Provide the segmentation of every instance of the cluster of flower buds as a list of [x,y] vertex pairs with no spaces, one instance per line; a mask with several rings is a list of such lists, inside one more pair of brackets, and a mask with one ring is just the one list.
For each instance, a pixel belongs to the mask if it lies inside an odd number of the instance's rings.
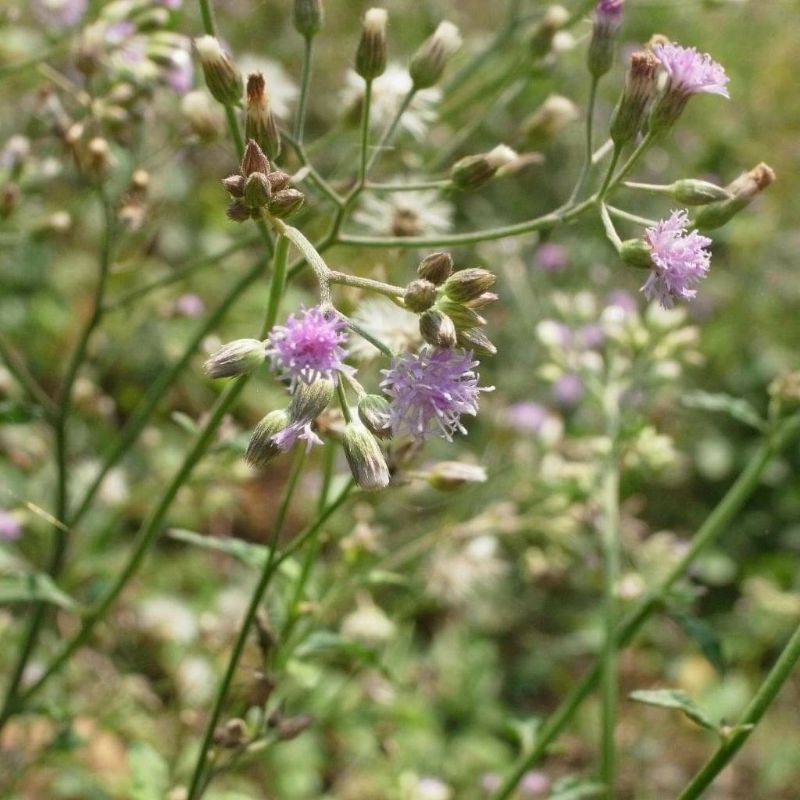
[[290,176],[281,170],[272,170],[268,158],[256,142],[251,139],[247,143],[240,167],[240,173],[223,179],[222,184],[233,199],[227,210],[227,214],[230,219],[237,222],[243,222],[251,218],[260,218],[265,209],[272,217],[285,218],[298,210],[305,200],[302,192],[290,186]]
[[514,150],[504,144],[500,144],[488,152],[464,157],[455,163],[451,169],[450,178],[453,184],[461,190],[473,190],[481,187],[496,177],[502,177],[503,171],[516,163],[521,158]]
[[453,272],[453,258],[448,252],[437,252],[426,257],[419,265],[417,271],[418,278],[407,284],[403,298],[406,308],[420,315],[419,323],[421,337],[431,346],[443,348],[461,347],[481,355],[493,355],[497,350],[480,328],[486,324],[486,320],[478,312],[487,305],[497,299],[497,295],[489,291],[496,280],[494,274],[485,269],[471,268]]

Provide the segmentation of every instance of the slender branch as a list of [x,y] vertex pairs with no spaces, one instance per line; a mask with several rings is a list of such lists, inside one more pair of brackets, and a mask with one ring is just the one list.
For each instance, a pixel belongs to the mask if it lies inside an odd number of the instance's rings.
[[607,212],[612,216],[627,221],[647,227],[657,224],[655,220],[654,220],[631,213],[610,205],[606,205]]
[[367,191],[398,193],[412,191],[437,190],[446,190],[453,187],[452,181],[448,178],[435,180],[404,183],[376,183],[370,182],[366,183],[365,188]]
[[619,251],[622,245],[622,241],[617,232],[609,213],[609,210],[605,203],[601,202],[599,208],[601,218],[607,238],[611,241],[617,251]]
[[56,413],[56,406],[28,369],[23,360],[0,332],[0,353],[10,373],[17,381],[30,398],[34,402],[41,408],[48,419],[53,420]]
[[678,800],[695,800],[708,788],[725,766],[729,763],[751,734],[777,696],[780,690],[800,660],[800,626],[798,626],[778,659],[747,707],[738,723],[728,737],[719,745],[718,749],[679,796]]
[[405,288],[368,278],[341,272],[329,270],[327,276],[329,283],[344,285],[363,289],[381,294],[390,297],[402,297],[405,292]]
[[[626,162],[614,177],[613,184],[615,186],[620,184],[634,168],[640,159],[656,138],[656,134],[651,131],[645,135],[639,144],[634,150]],[[605,196],[601,193],[601,197]]]
[[204,736],[198,755],[186,800],[196,800],[200,795],[201,784],[204,789],[208,784],[203,782],[207,757],[237,668],[257,612],[274,572],[277,547],[291,500],[294,494],[305,460],[306,448],[299,448],[284,493],[282,501],[268,541],[268,554],[263,567],[260,578],[252,595],[225,671],[219,686],[211,713],[207,722]]
[[416,90],[412,87],[403,99],[393,119],[382,136],[367,164],[365,172],[365,176],[370,173],[386,148],[393,139],[402,118],[405,113],[411,104],[416,94]]
[[336,391],[339,404],[346,423],[350,423],[352,419],[350,408],[346,395],[342,380],[337,380],[336,385]]
[[620,147],[615,144],[613,147],[611,160],[608,167],[602,184],[597,194],[598,198],[601,200],[606,196],[612,184],[614,172],[622,152]]
[[[772,458],[800,437],[800,415],[795,415],[782,423],[773,434],[765,438],[735,482],[715,507],[698,530],[684,554],[657,586],[653,587],[623,619],[617,628],[617,641],[619,650],[629,644],[645,623],[662,605],[669,592],[677,581],[684,577],[698,556],[716,542],[757,488],[764,470]],[[550,745],[566,726],[583,701],[596,686],[601,676],[601,663],[599,659],[540,727],[533,747],[519,759],[492,800],[507,800],[514,792],[524,773],[543,757]]]
[[668,184],[655,184],[643,183],[626,181],[622,184],[627,188],[644,191],[656,194],[670,194],[672,187]]
[[314,41],[314,36],[306,36],[304,39],[304,48],[300,94],[297,107],[293,135],[300,145],[303,141],[309,90],[312,68]]
[[590,87],[586,121],[586,137],[585,158],[575,186],[568,200],[568,204],[572,204],[580,195],[585,185],[592,167],[593,161],[593,127],[598,85],[598,77],[592,76]]
[[365,79],[365,91],[362,106],[361,133],[360,161],[359,180],[359,187],[363,188],[366,182],[368,165],[369,133],[370,119],[370,113],[373,85],[372,79]]
[[348,328],[364,339],[385,355],[391,358],[394,357],[393,351],[383,342],[371,334],[361,326],[345,315],[340,313],[340,316],[344,321]]

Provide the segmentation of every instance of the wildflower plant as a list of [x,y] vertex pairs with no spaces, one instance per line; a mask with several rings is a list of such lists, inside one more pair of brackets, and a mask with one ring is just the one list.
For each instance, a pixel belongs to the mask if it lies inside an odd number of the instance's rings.
[[[602,632],[597,663],[543,724],[522,732],[515,757],[505,741],[480,771],[484,793],[495,800],[552,791],[554,796],[617,796],[619,654],[751,496],[769,460],[800,435],[792,379],[775,382],[766,415],[728,399],[700,401],[747,423],[764,438],[754,458],[693,539],[647,587],[623,574],[623,482],[630,476],[656,476],[675,464],[678,452],[652,409],[675,403],[683,370],[701,364],[698,333],[684,309],[714,284],[711,237],[775,181],[773,170],[762,163],[725,186],[689,175],[661,185],[630,179],[654,146],[667,146],[687,105],[736,97],[725,69],[712,56],[657,36],[627,56],[624,79],[613,72],[627,13],[625,0],[604,0],[526,13],[512,0],[507,22],[485,49],[477,51],[452,21],[439,20],[404,57],[395,52],[393,22],[386,8],[367,8],[336,67],[345,84],[334,92],[339,120],[314,99],[314,70],[333,15],[321,0],[275,1],[292,25],[301,64],[297,87],[277,87],[266,66],[243,70],[244,59],[219,26],[211,0],[198,0],[199,30],[184,0],[122,0],[101,4],[36,0],[29,12],[40,24],[74,31],[69,46],[11,65],[11,74],[36,66],[45,77],[28,124],[0,151],[0,221],[19,219],[21,233],[35,242],[68,234],[74,219],[63,211],[32,223],[56,179],[94,199],[99,213],[95,288],[59,381],[41,380],[3,335],[0,348],[9,376],[51,438],[53,499],[0,511],[3,553],[26,538],[25,510],[36,509],[54,530],[48,567],[30,572],[21,557],[8,557],[15,597],[32,607],[5,686],[0,728],[35,710],[129,592],[180,498],[202,498],[202,509],[233,506],[232,493],[192,476],[217,460],[239,480],[260,487],[286,470],[285,488],[261,544],[172,527],[173,540],[239,559],[255,572],[231,625],[215,617],[227,650],[221,670],[201,651],[203,630],[183,604],[155,592],[137,607],[131,636],[188,654],[175,670],[176,696],[188,703],[211,701],[208,713],[190,718],[200,743],[176,758],[172,777],[156,752],[130,756],[158,766],[153,796],[210,797],[216,783],[294,738],[308,740],[364,699],[350,694],[349,679],[358,674],[358,691],[403,718],[394,702],[424,672],[403,640],[403,614],[384,611],[385,586],[403,586],[432,615],[446,611],[451,648],[430,650],[444,715],[468,714],[498,700],[496,688],[474,678],[491,656],[461,644],[466,624],[512,624],[513,579],[563,579],[576,552],[602,566]],[[98,518],[100,491],[134,446],[159,446],[155,413],[201,346],[207,350],[200,393],[216,399],[197,421],[178,411],[173,418],[192,441],[178,460],[163,460],[129,510],[149,501],[126,560],[81,589],[64,581],[77,530],[96,525],[95,548],[115,521]],[[245,252],[256,261],[217,298],[186,292],[168,314],[168,324],[197,323],[195,331],[134,406],[81,389],[83,374],[112,386],[114,335],[98,335],[111,312],[132,308],[165,285],[190,278],[202,288],[201,271]],[[164,107],[180,108],[180,162],[195,162],[204,188],[215,182],[208,236],[226,238],[227,247],[145,280],[129,267],[163,247],[163,259],[188,236],[160,239],[158,204],[168,202],[176,167],[158,154],[175,146],[157,124]],[[549,281],[573,269],[559,231],[580,219],[604,235],[614,267],[607,297],[589,289],[590,275],[578,275],[577,290],[538,298],[505,291],[518,240],[536,234],[535,266]],[[482,220],[510,186],[528,188],[552,146],[584,116],[583,158],[573,187],[545,213],[493,226]],[[533,768],[598,683],[601,709],[599,768],[593,782],[571,776],[555,782]],[[800,634],[796,632],[736,728],[722,728],[720,749],[680,795],[698,797],[745,740],[800,657]],[[401,492],[424,507],[430,491],[476,497],[475,508],[449,501],[447,522],[396,547],[375,510]],[[454,458],[457,437],[476,443],[493,424],[537,476],[533,487],[514,483],[509,499],[497,498],[492,466],[473,457]],[[586,111],[553,91],[516,120],[520,98],[585,39]],[[385,786],[378,775],[336,796],[455,797],[446,781],[417,763],[399,767]],[[537,358],[525,381],[527,395],[504,409],[491,393],[503,371],[492,362],[511,343]],[[84,488],[73,477],[69,464],[101,417],[125,420]],[[515,43],[523,48],[524,79],[514,63],[495,83],[481,84],[483,66]],[[508,136],[472,146],[478,126],[494,111],[510,117]],[[217,338],[221,319],[246,295],[252,304],[236,316],[237,338]],[[290,537],[281,537],[298,496],[309,521]],[[598,101],[601,83],[619,82],[617,105],[607,114]],[[659,220],[642,215],[640,199],[648,194],[668,201]],[[353,519],[344,536],[329,537],[337,512],[350,503]],[[51,604],[76,617],[49,639]],[[203,206],[191,189],[176,204],[188,220]],[[276,42],[256,36],[245,48],[273,59]],[[322,689],[345,675],[342,709]],[[164,168],[161,194],[152,190],[148,158]],[[396,646],[399,678],[381,664],[381,653]],[[337,134],[347,137],[343,158],[323,152]],[[630,273],[639,272],[639,297],[621,291]],[[479,109],[461,129],[452,123],[462,108]],[[600,535],[597,553],[582,534],[587,524]],[[62,154],[55,171],[46,159],[48,147]],[[121,275],[132,286],[107,297]],[[417,575],[401,572],[422,556]],[[585,22],[587,38],[570,33]],[[332,549],[337,563],[321,568]]]

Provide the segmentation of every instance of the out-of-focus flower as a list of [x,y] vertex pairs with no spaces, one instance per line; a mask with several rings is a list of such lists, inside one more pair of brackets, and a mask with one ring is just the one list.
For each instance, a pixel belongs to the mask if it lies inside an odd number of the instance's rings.
[[376,234],[392,236],[433,236],[450,232],[452,227],[453,207],[437,191],[417,191],[399,192],[382,196],[371,194],[364,195],[361,206],[353,215],[353,220]]
[[88,6],[87,0],[35,0],[32,4],[32,8],[35,14],[44,24],[54,27],[75,27],[83,18]]
[[650,255],[653,265],[650,275],[641,289],[649,301],[656,297],[664,308],[671,308],[676,300],[692,300],[696,295],[696,289],[689,288],[705,278],[710,267],[710,253],[705,249],[711,244],[711,240],[695,231],[687,232],[688,216],[686,211],[673,211],[670,217],[647,229],[645,237],[651,251]]
[[[370,109],[370,127],[382,131],[392,122],[404,99],[412,87],[412,79],[406,68],[394,63],[390,63],[383,74],[373,81]],[[441,99],[441,91],[437,88],[428,88],[416,92],[409,106],[400,121],[400,127],[416,139],[421,139],[437,118],[436,107]],[[351,70],[346,75],[346,86],[342,94],[342,102],[345,107],[355,110],[359,108],[363,102],[365,85],[363,80],[355,71]]]
[[534,265],[546,272],[555,273],[563,271],[568,265],[568,250],[562,245],[554,243],[545,243],[538,247],[534,255]]
[[347,339],[344,321],[339,317],[316,306],[309,309],[304,309],[297,315],[291,314],[284,325],[275,326],[269,334],[267,352],[276,370],[293,385],[300,381],[309,383],[322,378],[335,379],[337,371],[353,369],[344,365],[343,360],[346,354],[343,346]]
[[341,625],[342,634],[348,638],[375,645],[384,643],[393,637],[396,629],[394,623],[374,602],[371,597],[366,595],[359,597],[357,603],[357,608],[344,618]]
[[469,352],[456,349],[440,349],[425,347],[418,354],[404,353],[394,359],[391,368],[383,371],[385,377],[380,386],[391,399],[392,429],[395,435],[408,435],[420,441],[439,434],[449,441],[456,432],[466,432],[460,420],[461,415],[477,415],[480,392],[488,389],[478,387],[478,374],[474,371],[478,364]]
[[196,616],[190,608],[175,598],[167,596],[154,596],[146,599],[139,604],[137,612],[140,627],[153,636],[166,642],[187,643],[196,638],[198,631],[198,621]]
[[200,317],[205,311],[205,305],[203,300],[198,295],[191,293],[186,293],[177,298],[174,305],[174,313],[177,315],[192,318]]
[[427,589],[431,595],[444,602],[456,606],[466,603],[475,593],[492,585],[506,571],[506,566],[498,553],[498,540],[492,535],[482,535],[476,537],[463,546],[455,550],[449,546],[436,550],[427,568]]
[[[361,302],[352,316],[353,322],[384,343],[394,352],[402,352],[414,349],[421,341],[417,315],[410,313],[384,298],[370,298]],[[348,343],[348,355],[359,361],[368,361],[380,355],[380,351],[366,340],[358,336],[351,336]]]
[[552,394],[554,401],[563,407],[570,408],[577,405],[583,397],[585,393],[585,388],[582,380],[579,375],[570,373],[564,375],[555,381],[552,388]]
[[550,786],[550,780],[544,773],[534,770],[530,770],[524,774],[520,782],[519,787],[520,793],[523,798],[532,798],[543,797],[549,792]]
[[179,693],[183,701],[190,706],[202,706],[210,700],[213,693],[215,675],[211,665],[207,659],[199,656],[189,656],[182,659],[175,676]]
[[0,541],[13,541],[19,539],[22,533],[22,526],[18,519],[12,514],[4,509],[0,508]]

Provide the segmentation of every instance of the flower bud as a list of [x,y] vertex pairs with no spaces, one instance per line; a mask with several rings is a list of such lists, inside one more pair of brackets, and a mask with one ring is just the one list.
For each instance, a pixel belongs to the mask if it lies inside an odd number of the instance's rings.
[[299,714],[289,717],[283,717],[278,720],[274,727],[278,740],[283,741],[289,741],[295,739],[314,723],[314,717],[309,714]]
[[740,211],[749,205],[758,194],[774,182],[775,178],[775,173],[769,166],[762,162],[751,170],[744,173],[726,187],[726,192],[730,195],[729,199],[707,205],[699,210],[694,221],[697,229],[710,230],[722,226]]
[[303,205],[304,199],[304,195],[298,189],[289,188],[279,191],[273,195],[268,207],[269,212],[272,216],[283,219],[291,215]]
[[297,31],[304,37],[308,39],[313,37],[321,30],[324,17],[322,4],[322,0],[295,0],[294,5],[294,24]]
[[465,303],[470,308],[476,310],[481,309],[493,302],[497,301],[499,299],[497,294],[493,292],[484,292],[477,297]]
[[380,438],[391,438],[391,422],[390,405],[386,398],[381,395],[368,394],[361,398],[358,404],[358,416],[363,424],[371,433]]
[[271,187],[267,176],[262,173],[254,172],[248,176],[245,182],[243,198],[245,205],[254,208],[260,208],[268,204],[271,198]]
[[800,404],[800,371],[795,370],[786,372],[776,377],[770,384],[768,388],[768,392],[771,397],[781,403],[791,406],[796,406]]
[[385,71],[387,58],[387,45],[386,28],[388,13],[384,8],[371,8],[365,13],[361,37],[356,54],[355,69],[360,76],[368,81],[378,77]]
[[486,320],[478,314],[472,309],[448,297],[444,297],[438,301],[437,308],[451,319],[457,331],[477,327],[486,324]]
[[428,472],[425,477],[432,488],[441,491],[452,491],[458,489],[466,483],[481,483],[486,482],[487,476],[485,468],[478,465],[454,461],[446,461],[435,464]]
[[453,260],[451,254],[446,252],[436,252],[425,257],[418,266],[417,270],[417,274],[419,278],[427,280],[437,286],[444,282],[452,273],[453,269]]
[[310,422],[314,420],[327,408],[334,394],[334,382],[329,379],[319,379],[310,383],[298,382],[294,389],[289,409],[289,414],[292,422]]
[[195,39],[195,47],[199,57],[207,86],[213,97],[219,102],[227,106],[237,106],[241,101],[243,87],[241,75],[230,58],[222,49],[218,40],[212,36],[206,35]]
[[499,145],[487,153],[465,157],[456,162],[451,169],[450,177],[454,185],[463,190],[476,189],[490,181],[497,173],[499,169],[512,163],[517,160],[518,156],[516,152],[505,145]]
[[407,284],[403,297],[405,305],[409,310],[418,313],[428,310],[434,303],[436,299],[436,286],[431,282],[424,279],[416,279]]
[[94,137],[89,142],[87,146],[87,156],[86,167],[88,172],[94,177],[99,180],[106,176],[114,164],[114,159],[111,153],[107,140],[102,137]]
[[240,339],[228,343],[212,355],[204,364],[204,369],[207,375],[212,378],[220,378],[235,377],[252,372],[263,363],[266,357],[264,343],[254,339]]
[[259,72],[255,72],[248,75],[246,91],[245,114],[245,134],[248,139],[255,141],[270,158],[275,159],[279,156],[281,149],[281,137],[277,122],[269,106],[264,76]]
[[222,135],[225,123],[224,118],[218,105],[214,103],[204,90],[190,92],[183,97],[181,103],[181,112],[188,123],[193,133],[199,137],[202,141],[209,142],[219,139]]
[[491,356],[496,355],[497,349],[488,337],[478,328],[458,331],[457,340],[458,346],[464,349],[472,352],[477,356]]
[[580,115],[577,106],[569,99],[560,95],[551,95],[522,124],[523,135],[529,138],[544,140],[551,139],[558,135],[566,126],[578,119]]
[[464,303],[474,299],[486,292],[495,284],[496,277],[492,272],[479,268],[470,268],[456,272],[448,278],[444,285],[444,293],[449,299]]
[[616,146],[619,147],[633,140],[642,127],[649,104],[656,92],[659,66],[659,61],[652,53],[644,51],[632,54],[629,68],[626,74],[624,90],[613,113],[610,125],[610,136]]
[[436,84],[440,78],[448,61],[456,51],[460,48],[462,41],[458,28],[454,24],[445,21],[439,24],[435,31],[419,48],[412,58],[409,69],[414,89],[419,90],[429,88]]
[[275,442],[275,436],[289,426],[291,422],[290,416],[284,408],[269,413],[259,422],[252,434],[244,457],[248,464],[255,467],[263,467],[283,451]]
[[214,733],[213,742],[216,747],[228,749],[237,749],[244,743],[247,736],[247,728],[244,720],[236,718],[228,721],[216,729]]
[[267,175],[273,192],[277,192],[283,189],[288,188],[291,182],[291,176],[288,174],[280,170],[274,170]]
[[614,47],[614,42],[622,21],[622,15],[624,0],[598,0],[594,11],[592,36],[588,52],[588,66],[590,74],[597,80],[609,71],[613,63]]
[[390,477],[387,465],[379,444],[377,440],[361,421],[353,420],[345,426],[342,439],[344,451],[354,479],[361,488],[368,490],[375,490],[388,486]]
[[544,58],[551,52],[555,35],[566,24],[570,17],[569,11],[561,5],[553,5],[546,10],[542,18],[533,31],[530,41],[530,51],[534,59]]
[[651,268],[653,265],[651,255],[651,249],[648,243],[641,239],[630,239],[622,242],[619,251],[619,255],[623,263],[639,268]]
[[419,325],[420,333],[424,341],[435,347],[450,348],[455,346],[457,341],[457,334],[455,326],[451,318],[438,309],[432,309],[423,313],[419,319]]
[[267,175],[270,171],[270,165],[268,160],[258,143],[251,139],[247,142],[240,167],[241,173],[245,178],[254,173],[261,173]]
[[247,207],[244,203],[239,200],[236,200],[227,206],[226,215],[231,221],[242,223],[253,217],[257,212]]
[[221,181],[225,189],[233,198],[240,199],[244,197],[245,183],[246,183],[245,179],[242,175],[238,174],[229,176]]
[[692,179],[680,179],[670,185],[670,196],[678,202],[685,205],[705,205],[712,202],[730,199],[731,196],[727,190],[709,182]]

